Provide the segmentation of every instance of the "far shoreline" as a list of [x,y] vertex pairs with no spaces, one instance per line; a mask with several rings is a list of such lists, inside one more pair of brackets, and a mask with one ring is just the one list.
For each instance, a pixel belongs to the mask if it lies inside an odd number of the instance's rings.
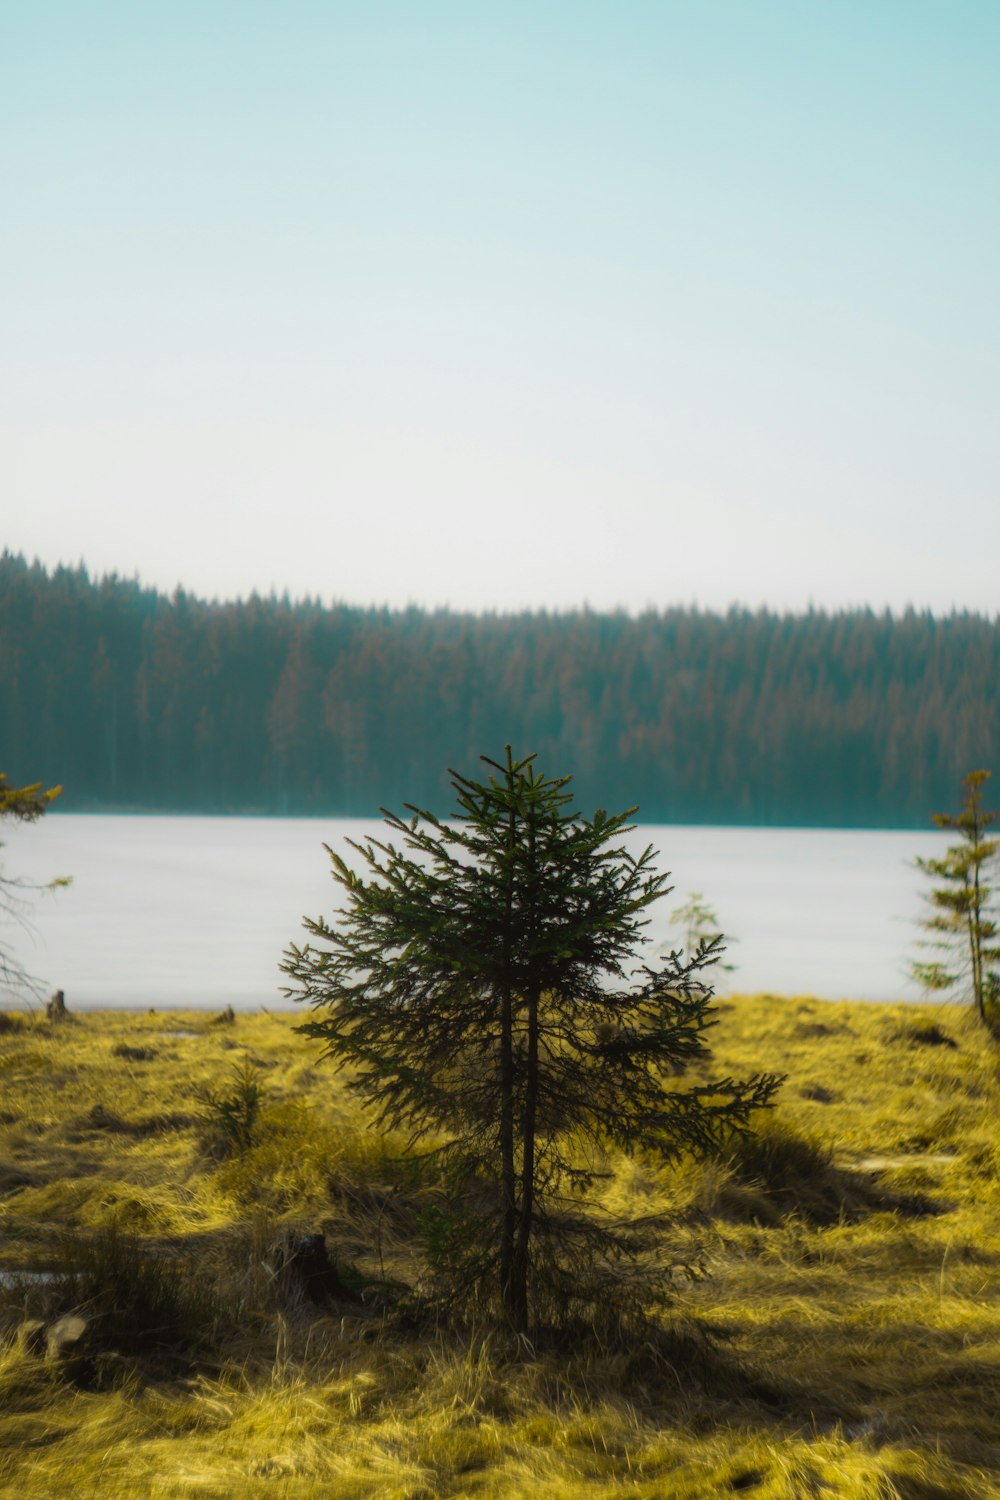
[[[265,1015],[307,1015],[313,1008],[301,1002],[279,999],[269,1003],[241,1003],[235,999],[223,997],[201,1002],[188,1000],[162,1001],[149,1005],[140,1001],[117,1004],[104,1001],[85,1001],[74,1004],[70,996],[66,1000],[67,1020],[79,1015],[186,1015],[208,1018],[211,1024],[231,1009],[235,1018]],[[771,1003],[779,1005],[801,1005],[877,1007],[910,1009],[923,1008],[943,1013],[963,1013],[967,1007],[962,1000],[934,998],[930,996],[885,998],[869,998],[854,996],[824,996],[806,991],[783,994],[766,990],[715,993],[711,1006],[717,1010],[745,1003]],[[12,998],[0,1003],[0,1013],[45,1019],[46,998],[35,1001]]]

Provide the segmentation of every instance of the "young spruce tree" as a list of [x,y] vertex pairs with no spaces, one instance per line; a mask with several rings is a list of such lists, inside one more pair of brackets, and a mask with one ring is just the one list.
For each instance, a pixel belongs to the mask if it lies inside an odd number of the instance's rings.
[[993,874],[1000,864],[1000,839],[988,836],[987,831],[997,820],[998,812],[984,809],[982,788],[992,773],[986,769],[970,771],[963,779],[964,801],[958,814],[933,814],[935,825],[959,833],[961,842],[949,847],[941,859],[916,859],[916,865],[924,874],[939,882],[927,896],[932,912],[920,924],[933,936],[920,944],[938,956],[912,964],[913,975],[928,989],[947,992],[967,988],[981,1021],[996,1021],[992,1012],[1000,1001],[1000,928],[995,918],[995,901],[1000,882]]
[[653,966],[634,966],[649,905],[668,890],[665,875],[654,873],[652,847],[635,857],[620,843],[635,808],[611,817],[598,810],[590,820],[571,811],[570,777],[549,779],[536,772],[533,755],[516,761],[508,745],[503,762],[483,758],[491,773],[485,783],[451,772],[458,807],[450,822],[407,804],[408,821],[382,809],[395,842],[352,844],[367,868],[359,875],[329,848],[334,875],[347,900],[335,922],[305,920],[311,941],[287,950],[283,968],[294,982],[286,993],[313,1005],[317,1016],[299,1029],[320,1039],[337,1065],[351,1065],[353,1086],[375,1104],[385,1125],[447,1138],[489,1194],[489,1271],[505,1318],[517,1332],[529,1328],[539,1245],[557,1243],[586,1221],[567,1212],[573,1193],[593,1180],[594,1147],[649,1148],[666,1156],[712,1149],[769,1102],[780,1080],[772,1074],[681,1088],[675,1075],[705,1055],[712,991],[702,976],[721,953],[721,939],[684,958],[674,952]]
[[[0,820],[7,819],[13,822],[33,822],[43,815],[63,789],[59,786],[44,791],[40,782],[21,787],[13,786],[7,773],[0,773]],[[11,919],[25,925],[26,893],[69,885],[68,877],[58,878],[43,886],[6,876],[0,868],[0,922]],[[14,994],[24,991],[37,995],[41,993],[40,982],[30,975],[5,942],[0,942],[0,990],[7,990]]]

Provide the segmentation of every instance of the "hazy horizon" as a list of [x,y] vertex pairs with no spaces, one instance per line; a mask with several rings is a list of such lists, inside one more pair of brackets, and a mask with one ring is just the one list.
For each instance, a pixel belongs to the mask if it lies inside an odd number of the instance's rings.
[[[809,603],[798,608],[761,604],[754,606],[737,599],[721,606],[676,601],[655,605],[594,607],[588,603],[530,604],[522,606],[479,608],[428,604],[414,600],[395,602],[382,598],[361,600],[292,593],[289,589],[273,587],[265,592],[254,588],[242,593],[207,594],[187,587],[182,579],[174,586],[191,599],[206,605],[243,604],[253,597],[288,601],[291,607],[314,604],[326,610],[339,607],[370,611],[440,613],[480,617],[543,614],[558,616],[580,614],[636,616],[647,612],[666,613],[672,610],[691,610],[721,618],[733,613],[766,613],[797,619],[807,615],[872,614],[897,619],[911,612],[939,619],[955,615],[967,615],[988,620],[1000,619],[1000,602],[993,611],[956,605],[941,610],[911,605],[828,605]],[[29,557],[3,549],[7,555],[22,556],[29,566],[42,566],[50,577],[57,569],[82,570],[92,582],[115,581],[129,583],[169,598],[175,591],[147,581],[137,570],[128,575],[117,569],[98,570],[90,567],[85,557],[47,562],[37,556]]]
[[644,607],[995,610],[1000,442],[993,409],[1000,341],[1000,200],[994,188],[1000,138],[1000,8],[970,0],[939,10],[887,0],[880,7],[653,3],[484,7],[347,3],[90,5],[41,0],[6,13],[0,50],[0,164],[7,223],[0,259],[7,296],[0,318],[0,436],[6,455],[5,543],[16,551],[212,598],[270,594],[463,611]]

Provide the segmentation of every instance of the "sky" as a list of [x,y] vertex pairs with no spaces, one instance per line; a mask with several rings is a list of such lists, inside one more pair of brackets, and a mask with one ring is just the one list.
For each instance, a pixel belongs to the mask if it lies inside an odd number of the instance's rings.
[[351,602],[481,609],[771,606],[1000,610],[1000,89],[1000,7],[992,0],[656,0],[352,0],[0,1],[0,357],[1,543],[14,551],[219,598],[273,591]]

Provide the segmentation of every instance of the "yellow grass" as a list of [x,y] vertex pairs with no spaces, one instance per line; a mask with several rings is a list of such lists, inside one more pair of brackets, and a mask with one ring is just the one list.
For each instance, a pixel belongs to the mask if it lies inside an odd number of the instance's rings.
[[[286,1015],[241,1016],[230,1026],[196,1014],[83,1014],[58,1027],[39,1020],[0,1033],[0,1266],[7,1274],[63,1264],[112,1231],[183,1274],[192,1347],[164,1360],[106,1350],[81,1379],[55,1373],[17,1330],[30,1313],[53,1317],[60,1286],[14,1280],[0,1295],[5,1341],[0,1352],[0,1495],[135,1497],[559,1497],[693,1500],[723,1495],[924,1500],[1000,1495],[1000,1053],[961,1011],[756,996],[727,1000],[713,1036],[718,1071],[786,1071],[788,1079],[757,1147],[708,1164],[610,1160],[602,1195],[615,1212],[673,1213],[668,1239],[678,1259],[704,1253],[707,1278],[679,1284],[662,1348],[508,1347],[488,1333],[408,1330],[382,1321],[379,1303],[323,1309],[277,1294],[268,1250],[282,1224],[323,1230],[339,1261],[381,1281],[417,1282],[424,1273],[417,1219],[421,1174],[406,1167],[406,1141],[380,1139],[362,1110]],[[202,1094],[227,1088],[245,1054],[259,1063],[265,1108],[258,1146],[231,1161],[215,1155]],[[933,1025],[958,1045],[934,1044]]]

